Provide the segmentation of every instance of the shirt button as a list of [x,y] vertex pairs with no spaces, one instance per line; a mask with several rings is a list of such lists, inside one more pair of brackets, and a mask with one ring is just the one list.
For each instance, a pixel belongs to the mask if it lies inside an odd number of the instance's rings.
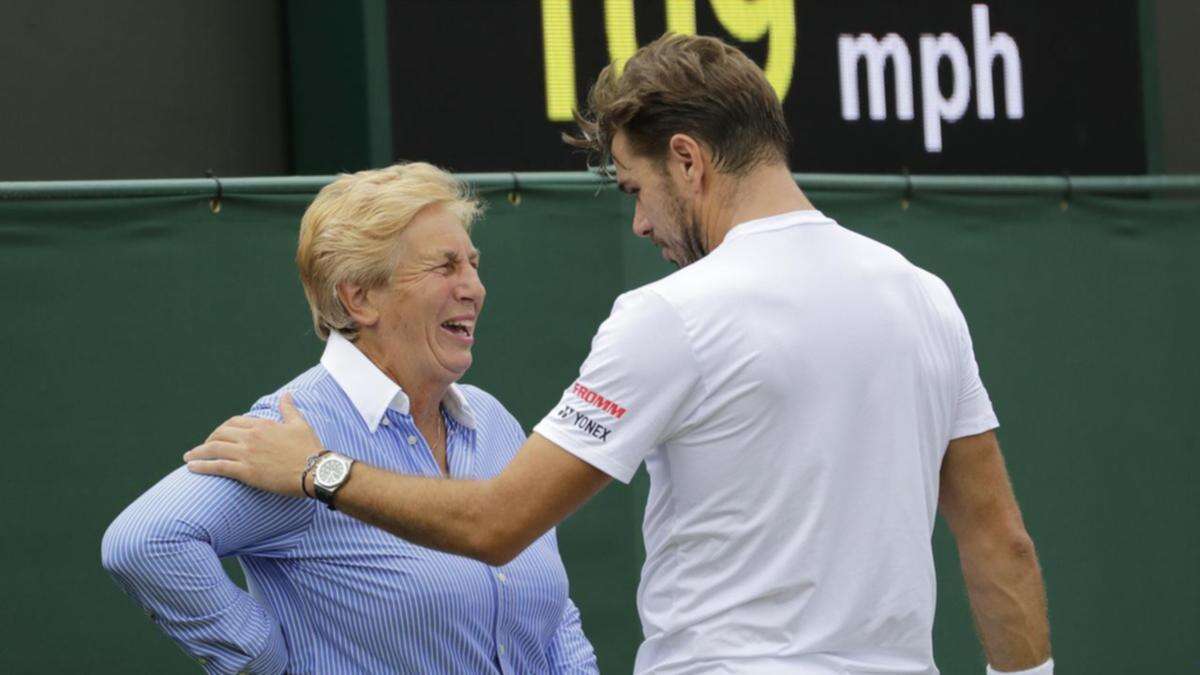
[[381,425],[386,427],[390,426],[390,421],[385,418],[381,420]]
[[197,660],[198,663],[203,666],[208,664],[208,660],[207,659],[203,657],[199,657]]
[[417,437],[414,435],[410,435],[407,437],[407,441],[409,445],[415,445],[417,442]]
[[503,655],[504,654],[506,650],[504,645],[499,645],[498,650],[498,654]]
[[505,574],[501,572],[497,572],[496,574],[496,578],[499,582],[503,583],[507,580]]

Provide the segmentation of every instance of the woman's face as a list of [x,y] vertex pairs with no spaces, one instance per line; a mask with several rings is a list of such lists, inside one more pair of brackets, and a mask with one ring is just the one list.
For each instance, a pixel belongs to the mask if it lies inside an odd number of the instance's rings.
[[389,286],[369,291],[372,305],[379,311],[378,335],[391,362],[403,364],[403,370],[423,382],[452,382],[458,380],[471,365],[476,323],[484,302],[486,291],[478,275],[479,254],[459,219],[440,204],[423,209],[400,234],[400,255]]

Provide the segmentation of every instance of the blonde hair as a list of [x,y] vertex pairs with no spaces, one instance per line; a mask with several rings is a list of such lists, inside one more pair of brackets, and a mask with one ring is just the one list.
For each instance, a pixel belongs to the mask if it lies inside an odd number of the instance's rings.
[[448,173],[428,163],[414,162],[342,175],[321,190],[305,212],[301,222],[296,261],[316,332],[322,340],[327,339],[331,330],[337,330],[353,340],[357,337],[358,326],[338,298],[337,285],[345,283],[376,289],[388,283],[400,252],[399,235],[423,208],[441,204],[460,220],[467,232],[481,210],[480,204],[464,185]]

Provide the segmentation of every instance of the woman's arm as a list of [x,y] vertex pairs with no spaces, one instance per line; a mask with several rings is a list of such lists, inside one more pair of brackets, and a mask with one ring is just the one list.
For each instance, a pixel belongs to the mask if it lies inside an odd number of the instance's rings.
[[299,539],[311,518],[312,504],[257,491],[229,480],[195,475],[180,467],[134,501],[109,527],[102,541],[102,564],[120,586],[143,607],[148,617],[209,672],[280,673],[286,667],[288,659],[282,634],[274,615],[228,578],[219,560],[224,556],[243,553],[270,555],[284,551]]
[[594,675],[598,673],[597,661],[591,643],[583,632],[579,611],[568,596],[565,602],[561,621],[552,638],[548,650],[548,661],[551,673],[555,675]]

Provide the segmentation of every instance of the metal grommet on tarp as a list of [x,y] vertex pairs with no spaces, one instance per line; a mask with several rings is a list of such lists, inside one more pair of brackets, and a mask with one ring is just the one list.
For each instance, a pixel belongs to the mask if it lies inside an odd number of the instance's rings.
[[519,206],[522,199],[521,190],[518,175],[514,172],[509,172],[512,179],[512,185],[508,194],[508,202],[514,206]]
[[220,213],[223,194],[223,186],[220,180],[210,168],[205,173],[205,177],[212,179],[215,183],[216,193],[209,201],[209,206],[212,213],[216,214]]
[[905,189],[904,194],[901,200],[901,206],[902,210],[907,210],[912,199],[913,199],[914,191],[911,174],[907,166],[902,167],[902,175],[905,181]]

